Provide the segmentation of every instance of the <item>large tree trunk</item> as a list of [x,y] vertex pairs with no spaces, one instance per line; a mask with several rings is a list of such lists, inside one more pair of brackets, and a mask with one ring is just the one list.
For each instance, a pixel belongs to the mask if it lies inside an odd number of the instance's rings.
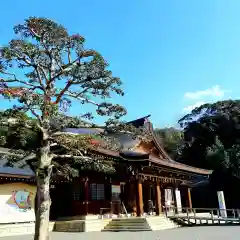
[[49,142],[45,141],[42,145],[37,154],[38,165],[36,171],[37,191],[35,201],[35,233],[34,240],[48,240],[49,238],[49,222],[50,208],[51,202],[49,190],[50,186],[50,181],[52,169],[51,163],[50,150]]

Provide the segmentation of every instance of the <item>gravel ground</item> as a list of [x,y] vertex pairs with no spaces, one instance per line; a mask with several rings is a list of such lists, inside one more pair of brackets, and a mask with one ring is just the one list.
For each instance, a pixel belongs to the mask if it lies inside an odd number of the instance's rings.
[[[240,240],[240,226],[207,226],[205,227],[198,227],[180,228],[169,230],[146,232],[121,232],[115,233],[109,232],[102,232],[80,233],[59,233],[55,232],[51,233],[51,240],[64,240],[69,239],[73,240],[77,239],[92,240],[125,240],[129,239],[148,240],[154,239],[153,240],[205,240],[227,240],[225,239],[234,240]],[[34,237],[30,235],[24,235],[26,236],[2,237],[0,239],[7,240],[30,240]]]

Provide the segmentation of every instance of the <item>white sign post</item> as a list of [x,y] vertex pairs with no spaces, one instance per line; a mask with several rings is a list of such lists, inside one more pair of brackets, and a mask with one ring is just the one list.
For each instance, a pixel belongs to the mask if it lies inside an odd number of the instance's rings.
[[182,209],[181,196],[180,190],[176,189],[175,192],[176,199],[177,211],[178,213],[182,212]]
[[218,198],[218,200],[220,212],[221,217],[227,217],[227,213],[226,208],[224,195],[223,191],[219,191],[217,192]]
[[171,208],[173,199],[172,193],[172,189],[165,189],[165,205],[167,212],[173,212],[173,209]]

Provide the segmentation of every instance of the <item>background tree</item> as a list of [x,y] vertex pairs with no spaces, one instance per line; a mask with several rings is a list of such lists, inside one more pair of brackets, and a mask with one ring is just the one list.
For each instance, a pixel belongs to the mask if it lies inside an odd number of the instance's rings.
[[[0,125],[0,146],[11,149],[19,149],[26,150],[34,148],[36,146],[37,134],[31,129],[27,128],[23,126],[14,125],[8,126],[4,125]],[[14,115],[17,115],[16,118],[21,119],[23,122],[31,120],[31,118],[25,114],[21,112],[19,112]],[[0,123],[10,115],[12,111],[10,109],[3,112],[0,112]],[[9,166],[13,166],[11,162],[9,160],[8,164]]]
[[171,157],[173,159],[177,159],[178,155],[178,151],[180,146],[181,146],[182,140],[182,134],[181,130],[171,127],[169,128],[159,129],[155,129],[155,131],[156,135],[161,142],[163,147],[166,151]]
[[240,176],[240,161],[239,157],[240,129],[240,100],[230,100],[226,101],[222,101],[211,104],[205,104],[195,109],[189,114],[178,121],[183,128],[185,144],[182,150],[181,158],[185,163],[199,167],[208,168],[213,170],[222,167],[229,169],[233,175],[239,178]]
[[[28,129],[33,132],[36,138],[33,145],[20,152],[15,152],[17,157],[22,156],[37,159],[35,169],[37,185],[36,208],[35,239],[48,239],[49,212],[50,208],[49,184],[53,166],[61,166],[61,160],[70,159],[88,164],[95,161],[84,154],[88,144],[87,138],[79,136],[66,137],[58,132],[66,126],[80,126],[84,125],[82,118],[92,119],[93,115],[88,112],[84,112],[83,106],[87,104],[95,107],[97,115],[110,117],[106,123],[107,127],[114,129],[124,129],[124,124],[119,124],[119,118],[126,114],[126,110],[119,105],[107,101],[112,92],[123,96],[120,79],[112,76],[112,72],[108,68],[108,64],[98,52],[84,47],[85,39],[78,34],[70,35],[64,27],[49,19],[31,17],[24,22],[14,27],[16,38],[10,41],[8,46],[2,48],[0,58],[1,94],[7,99],[17,101],[12,110],[1,118],[3,124],[15,129],[16,133],[22,129]],[[74,99],[79,101],[78,108],[83,111],[80,117],[70,118],[62,114],[60,110],[67,111]],[[51,151],[51,146],[54,142],[68,149],[68,154],[60,155]],[[24,119],[20,113],[30,113],[32,119]],[[65,170],[71,168],[64,165]]]

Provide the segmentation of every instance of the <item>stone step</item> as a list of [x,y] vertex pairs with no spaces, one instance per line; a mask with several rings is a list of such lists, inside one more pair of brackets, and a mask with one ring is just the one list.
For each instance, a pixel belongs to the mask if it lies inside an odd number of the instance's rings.
[[127,229],[132,228],[150,228],[150,226],[148,225],[108,225],[104,227],[104,229],[115,228],[129,228]]
[[148,223],[146,222],[139,223],[137,222],[111,222],[111,225],[139,225],[143,226],[147,224],[148,226]]
[[149,225],[153,231],[158,230],[171,229],[179,227],[179,226],[172,221],[168,219],[164,216],[157,216],[155,217],[150,217],[146,218],[147,221]]
[[103,231],[113,231],[111,232],[118,231],[151,231],[151,229],[145,218],[125,218],[123,219],[114,219],[106,226],[105,227]]
[[140,229],[150,229],[150,227],[146,226],[142,227],[136,226],[110,226],[112,227],[108,226],[110,227],[106,227],[103,229],[109,229],[107,230],[112,229],[133,229],[131,230]]
[[113,219],[112,222],[125,222],[123,223],[128,222],[136,222],[141,223],[142,222],[146,222],[146,219],[138,219],[132,218],[134,219],[128,218],[125,219],[125,218],[121,219]]
[[109,225],[105,226],[105,228],[120,228],[124,227],[129,228],[148,228],[151,227],[147,224],[143,225],[139,225],[133,224],[135,225],[130,224],[126,225],[127,224],[121,224],[117,225],[113,224],[107,224]]
[[164,216],[151,216],[153,217],[139,218],[132,218],[114,219],[108,224],[107,224],[103,230],[104,231],[132,231],[151,231],[158,230],[171,229],[179,227],[179,226],[172,221],[168,219]]
[[142,228],[136,229],[138,228],[134,229],[127,229],[124,228],[120,229],[103,229],[102,232],[133,232],[148,231],[152,231],[152,230],[148,228],[144,229]]

